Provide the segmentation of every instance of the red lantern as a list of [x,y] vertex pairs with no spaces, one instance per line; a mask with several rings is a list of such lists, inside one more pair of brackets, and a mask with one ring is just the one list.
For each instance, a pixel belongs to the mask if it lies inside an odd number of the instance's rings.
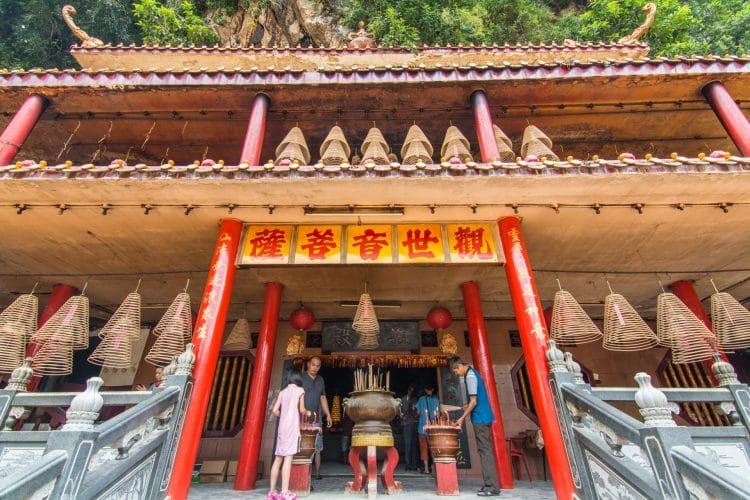
[[302,331],[306,331],[314,325],[315,321],[315,317],[313,313],[308,309],[301,307],[293,312],[290,316],[289,322],[294,329]]
[[438,306],[432,308],[428,313],[426,318],[429,325],[436,330],[443,330],[448,328],[452,322],[452,314],[445,307]]

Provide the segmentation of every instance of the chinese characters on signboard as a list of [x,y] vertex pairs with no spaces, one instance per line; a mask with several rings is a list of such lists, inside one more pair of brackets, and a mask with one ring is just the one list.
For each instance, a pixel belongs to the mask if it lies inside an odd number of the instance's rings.
[[449,263],[456,264],[497,263],[503,254],[498,252],[496,232],[492,223],[440,224],[413,223],[392,225],[383,224],[337,225],[326,224],[314,225],[246,225],[242,248],[238,260],[239,265],[322,264],[384,264]]

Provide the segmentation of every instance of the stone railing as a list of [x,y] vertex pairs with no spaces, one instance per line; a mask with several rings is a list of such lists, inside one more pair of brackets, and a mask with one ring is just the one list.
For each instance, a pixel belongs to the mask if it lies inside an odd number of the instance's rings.
[[[567,354],[562,352],[550,340],[547,355],[550,372],[550,384],[577,492],[580,498],[652,498],[675,499],[706,498],[746,498],[750,493],[750,392],[747,385],[738,382],[732,366],[717,356],[712,368],[720,386],[708,389],[656,389],[651,384],[651,377],[643,372],[634,375],[639,388],[593,388],[582,380],[578,364]],[[679,410],[677,402],[716,403],[734,425],[727,427],[679,427],[671,415]],[[614,406],[610,402],[634,403],[644,421],[637,420]]]
[[[165,379],[161,386],[152,391],[126,392],[98,392],[103,380],[97,376],[88,380],[86,390],[81,393],[25,393],[26,384],[31,377],[28,364],[16,370],[6,390],[0,391],[0,423],[3,429],[0,433],[0,498],[38,498],[61,499],[120,498],[156,499],[164,498],[186,407],[193,385],[191,374],[195,357],[191,344],[164,369]],[[60,430],[42,431],[14,431],[17,421],[26,417],[32,408],[67,407],[67,420]],[[108,405],[131,405],[127,410],[104,422],[96,423],[102,407]]]

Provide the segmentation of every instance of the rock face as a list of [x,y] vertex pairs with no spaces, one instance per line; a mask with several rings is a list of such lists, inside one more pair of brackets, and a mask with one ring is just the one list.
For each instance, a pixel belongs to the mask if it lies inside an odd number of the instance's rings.
[[235,13],[228,13],[221,8],[207,12],[207,20],[219,37],[221,45],[236,47],[247,47],[253,45],[273,46],[340,47],[344,45],[345,34],[340,31],[339,22],[340,16],[333,2],[329,0],[255,0],[255,5],[246,9],[240,8]]

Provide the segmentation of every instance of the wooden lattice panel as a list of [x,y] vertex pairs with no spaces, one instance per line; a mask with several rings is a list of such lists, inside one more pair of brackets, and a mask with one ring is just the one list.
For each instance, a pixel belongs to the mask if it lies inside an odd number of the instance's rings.
[[237,353],[222,353],[219,359],[215,373],[213,385],[203,430],[205,434],[211,436],[232,434],[243,424],[250,386],[252,363],[248,356]]

